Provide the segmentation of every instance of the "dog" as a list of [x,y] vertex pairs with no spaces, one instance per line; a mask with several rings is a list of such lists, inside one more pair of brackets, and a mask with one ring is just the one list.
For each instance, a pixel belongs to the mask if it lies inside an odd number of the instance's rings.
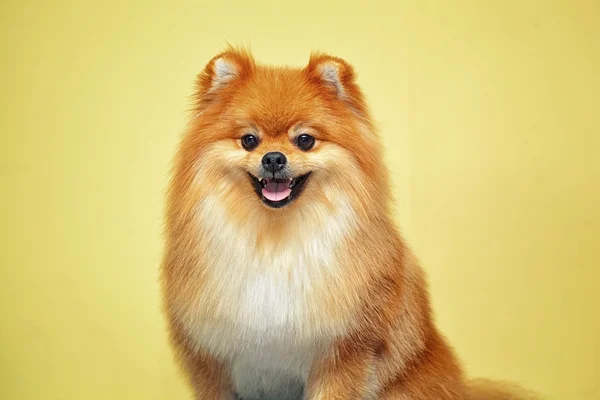
[[468,380],[454,352],[433,321],[425,275],[392,220],[389,177],[382,153],[382,144],[351,65],[338,57],[314,52],[305,68],[275,67],[258,64],[247,50],[230,48],[212,58],[198,77],[192,118],[177,150],[167,201],[164,258],[161,269],[164,308],[174,352],[198,399],[289,400],[390,400],[527,399],[535,397],[492,382]]

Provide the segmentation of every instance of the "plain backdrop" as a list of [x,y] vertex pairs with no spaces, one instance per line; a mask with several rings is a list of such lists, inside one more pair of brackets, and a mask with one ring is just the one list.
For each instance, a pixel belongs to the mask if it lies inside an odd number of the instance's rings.
[[146,0],[29,1],[3,0],[0,4],[0,311],[0,398],[8,400],[112,400],[191,399],[190,394],[173,363],[161,315],[157,273],[160,261],[163,196],[171,157],[186,120],[195,76],[227,43],[249,45],[260,62],[305,66],[311,50],[322,50],[344,58],[354,65],[383,135],[395,189],[398,223],[426,268],[438,323],[461,357],[470,375],[518,381],[554,400],[600,399],[599,245],[600,209],[600,3],[596,1],[517,0],[278,1],[168,1]]

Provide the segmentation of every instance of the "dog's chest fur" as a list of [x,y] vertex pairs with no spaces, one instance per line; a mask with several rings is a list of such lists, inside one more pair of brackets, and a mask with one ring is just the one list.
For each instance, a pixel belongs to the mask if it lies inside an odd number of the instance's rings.
[[243,399],[257,398],[298,399],[315,354],[347,329],[347,322],[324,317],[322,301],[329,295],[330,287],[327,283],[340,278],[342,271],[336,259],[336,250],[354,227],[354,214],[348,202],[338,195],[334,212],[329,211],[319,223],[298,219],[294,233],[275,247],[258,249],[256,242],[257,229],[251,225],[241,226],[228,218],[226,211],[216,198],[207,197],[203,202],[199,214],[207,246],[205,250],[206,283],[204,290],[198,294],[198,309],[209,304],[210,314],[202,316],[200,320],[188,320],[188,329],[202,349],[222,359],[229,365],[235,389]]

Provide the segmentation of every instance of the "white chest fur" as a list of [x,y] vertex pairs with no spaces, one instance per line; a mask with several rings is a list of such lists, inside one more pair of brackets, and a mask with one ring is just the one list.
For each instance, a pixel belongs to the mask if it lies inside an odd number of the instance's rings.
[[[322,298],[327,288],[326,282],[342,272],[335,260],[336,250],[354,227],[355,216],[346,198],[338,194],[334,211],[313,209],[309,215],[298,218],[312,218],[314,223],[300,219],[295,233],[276,247],[267,251],[256,249],[256,234],[252,225],[240,226],[230,221],[217,197],[206,197],[199,210],[199,220],[206,235],[207,248],[205,254],[209,267],[206,271],[207,287],[198,297],[198,307],[207,302],[215,304],[213,312],[199,321],[188,320],[187,328],[199,346],[226,361],[230,366],[235,386],[242,396],[264,396],[270,393],[278,399],[297,398],[298,385],[305,380],[314,355],[327,343],[344,332],[347,327],[337,321],[319,320],[319,304],[315,304],[315,299]],[[282,388],[288,388],[285,393],[276,392]]]

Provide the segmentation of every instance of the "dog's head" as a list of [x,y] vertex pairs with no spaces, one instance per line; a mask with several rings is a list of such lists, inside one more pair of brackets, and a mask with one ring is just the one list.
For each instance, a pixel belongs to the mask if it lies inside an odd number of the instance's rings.
[[212,59],[199,76],[194,117],[180,147],[174,185],[180,196],[185,192],[192,203],[209,194],[215,195],[234,213],[259,213],[281,216],[299,209],[306,210],[317,203],[327,208],[341,193],[351,199],[354,207],[364,210],[381,210],[387,206],[387,172],[382,162],[381,150],[362,94],[356,83],[352,67],[342,59],[322,54],[313,54],[305,68],[275,68],[257,64],[246,51],[231,49]]

